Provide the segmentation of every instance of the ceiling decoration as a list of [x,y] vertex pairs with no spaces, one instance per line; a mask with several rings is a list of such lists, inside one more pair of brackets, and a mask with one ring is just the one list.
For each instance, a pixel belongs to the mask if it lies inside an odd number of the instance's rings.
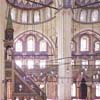
[[88,23],[89,24],[94,23],[98,23],[99,22],[100,23],[99,15],[100,13],[100,0],[75,0],[75,6],[73,7],[74,15],[73,17],[74,21],[82,23],[86,23],[84,24]]
[[81,7],[81,6],[86,7],[99,7],[100,5],[100,0],[77,0],[75,1],[77,5]]
[[[30,9],[38,9],[43,8],[51,4],[52,2],[53,4],[53,0],[31,0],[31,2],[28,2],[28,0],[6,0],[9,4],[13,6],[18,8],[27,9],[27,10]],[[42,4],[43,4],[43,5],[42,6]],[[44,5],[45,5],[45,6],[44,7]]]

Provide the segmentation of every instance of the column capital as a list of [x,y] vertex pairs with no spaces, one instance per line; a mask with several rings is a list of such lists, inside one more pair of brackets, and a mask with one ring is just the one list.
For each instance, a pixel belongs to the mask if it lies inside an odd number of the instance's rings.
[[63,15],[67,13],[68,15],[68,13],[72,14],[73,12],[71,8],[66,8],[68,9],[65,8],[63,8],[59,10],[56,14],[57,15],[62,14]]

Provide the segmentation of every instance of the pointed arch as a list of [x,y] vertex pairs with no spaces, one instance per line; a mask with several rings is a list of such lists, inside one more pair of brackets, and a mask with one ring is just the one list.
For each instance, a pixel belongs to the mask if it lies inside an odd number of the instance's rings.
[[28,30],[28,31],[23,32],[16,36],[15,40],[14,40],[16,44],[16,41],[20,38],[21,38],[25,35],[30,35],[30,33],[34,35],[38,35],[39,37],[43,37],[50,47],[51,49],[52,47],[52,52],[55,53],[55,49],[56,47],[54,43],[51,38],[48,37],[42,33],[41,33],[37,31],[32,30]]

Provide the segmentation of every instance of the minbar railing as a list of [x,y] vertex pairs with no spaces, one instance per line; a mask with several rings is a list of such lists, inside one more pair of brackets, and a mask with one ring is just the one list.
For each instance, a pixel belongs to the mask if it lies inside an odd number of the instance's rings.
[[15,66],[15,71],[18,76],[18,73],[21,78],[28,86],[29,88],[30,86],[31,90],[36,92],[37,96],[41,97],[42,100],[45,100],[46,99],[46,95],[37,85],[31,78],[32,77],[28,77],[22,69],[16,65]]

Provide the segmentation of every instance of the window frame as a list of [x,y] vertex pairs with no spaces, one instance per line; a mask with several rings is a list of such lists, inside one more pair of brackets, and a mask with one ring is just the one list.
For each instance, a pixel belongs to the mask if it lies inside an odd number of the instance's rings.
[[[87,10],[81,10],[79,20],[82,22],[87,22]],[[84,19],[80,17],[84,16],[83,15],[84,14],[85,14],[84,17],[86,17]]]
[[[99,13],[98,9],[94,9],[96,10],[92,10],[91,15],[91,22],[97,22],[99,19]],[[98,18],[94,19],[94,16]],[[97,13],[97,17],[96,15]]]
[[[27,65],[27,68],[28,70],[34,69],[35,68],[35,60],[34,59],[27,59],[27,64],[26,65]],[[30,64],[30,62],[31,62],[32,65],[31,65],[31,67],[29,67],[30,65],[29,64]],[[28,63],[29,62],[29,64]],[[30,62],[29,61],[30,61]],[[31,61],[32,61],[32,62]]]
[[[20,39],[16,41],[15,46],[15,52],[23,52],[23,41]],[[22,44],[22,51],[16,51],[16,45],[19,40]],[[21,46],[21,45],[20,44],[20,46]]]
[[[100,52],[100,41],[98,40],[94,42],[94,51],[96,52]],[[99,43],[99,50],[96,50],[96,43]]]
[[24,11],[23,9],[21,16],[21,22],[24,23],[28,23],[28,11]]
[[[47,52],[48,50],[48,45],[46,40],[42,39],[39,41],[39,51],[42,52]],[[42,41],[45,42],[45,47],[46,45],[45,49],[46,50],[41,50],[41,44]],[[43,49],[43,46],[42,48]]]
[[[80,38],[80,43],[79,41],[80,47],[80,51],[83,52],[88,52],[90,49],[90,39],[88,35],[87,34],[83,34]],[[86,42],[86,49],[85,47],[82,51],[82,47],[83,47],[81,43],[82,43],[82,38],[84,38],[85,36],[86,40],[87,44]],[[84,49],[85,49],[85,50],[84,51]]]
[[[46,59],[42,59],[42,60],[40,59],[40,69],[45,69],[46,68]],[[44,63],[45,62],[45,64]],[[43,63],[42,63],[43,62]],[[42,64],[42,65],[41,65]]]
[[[27,46],[26,46],[26,52],[35,52],[36,51],[36,39],[34,35],[29,35],[26,37],[26,44]],[[28,38],[32,38],[33,41],[32,44],[34,44],[34,45],[32,45],[32,48],[31,49],[33,49],[33,50],[28,50],[28,46],[30,47],[30,45],[28,45]],[[34,42],[34,43],[33,43]],[[34,47],[33,47],[34,46]]]
[[[86,59],[82,59],[81,62],[81,66],[82,64],[81,68],[85,70],[86,72],[89,67],[89,61]],[[83,62],[84,62],[84,63],[83,64]]]
[[[17,12],[15,8],[13,8],[11,9],[11,17],[13,21],[16,21],[16,14],[17,14]],[[14,13],[14,15],[12,15]],[[12,13],[12,12],[14,12]]]
[[[40,21],[40,11],[35,11],[33,15],[34,15],[33,19],[34,17],[34,23],[39,23]],[[37,21],[37,17],[38,15],[38,19]]]

